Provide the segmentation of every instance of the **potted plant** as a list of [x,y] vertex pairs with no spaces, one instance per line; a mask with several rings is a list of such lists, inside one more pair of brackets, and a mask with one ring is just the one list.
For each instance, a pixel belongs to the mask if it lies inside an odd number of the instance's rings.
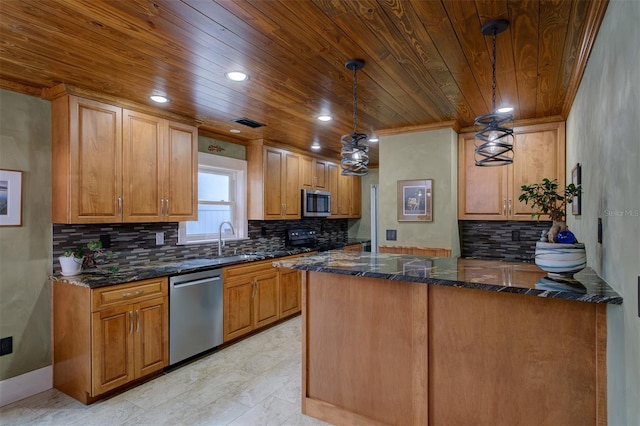
[[553,223],[546,237],[546,242],[542,239],[536,243],[535,256],[535,264],[552,276],[569,277],[586,267],[586,254],[584,244],[578,243],[574,235],[568,229],[565,220],[567,204],[571,204],[574,198],[580,194],[581,190],[580,185],[570,184],[565,187],[564,191],[560,191],[558,181],[544,178],[542,183],[521,186],[522,193],[518,200],[527,204],[531,203],[531,208],[538,208],[537,212],[532,213],[532,218],[545,214],[549,216]]
[[[91,241],[87,243],[87,250],[80,248],[66,250],[59,258],[63,276],[71,276],[79,274],[82,270],[83,266],[87,268],[100,268],[99,263],[104,260],[113,258],[116,256],[112,252],[103,250],[101,241]],[[118,272],[119,268],[114,266],[107,269],[113,273]]]
[[77,248],[75,249],[70,249],[65,251],[62,256],[59,257],[59,261],[61,268],[61,274],[64,276],[71,276],[76,275],[80,273],[85,260],[84,251],[82,248]]
[[557,179],[551,180],[545,177],[541,183],[520,186],[522,193],[519,197],[519,201],[523,201],[527,204],[531,203],[532,208],[538,208],[540,211],[532,213],[532,218],[537,217],[539,219],[542,214],[548,215],[553,222],[552,226],[547,234],[548,242],[553,243],[557,242],[556,237],[560,231],[568,229],[565,221],[566,211],[566,205],[571,204],[574,198],[580,194],[581,190],[580,185],[577,186],[572,183],[566,186],[563,193],[558,190],[559,186]]

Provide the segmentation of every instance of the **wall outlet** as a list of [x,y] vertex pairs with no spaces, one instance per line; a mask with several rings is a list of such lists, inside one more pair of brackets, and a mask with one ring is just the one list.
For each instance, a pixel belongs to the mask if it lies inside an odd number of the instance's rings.
[[397,230],[386,230],[386,240],[389,241],[396,241],[397,239]]
[[520,231],[518,230],[512,230],[511,235],[512,233],[512,237],[511,240],[514,241],[520,241]]
[[0,356],[4,355],[11,354],[13,350],[12,345],[13,347],[12,336],[11,336],[0,339]]
[[599,217],[597,220],[597,242],[601,244],[602,244],[602,237],[603,231],[602,218]]
[[164,245],[164,232],[156,232],[156,245]]
[[102,245],[102,248],[107,249],[111,247],[111,240],[110,235],[104,234],[102,235],[100,235],[99,239]]

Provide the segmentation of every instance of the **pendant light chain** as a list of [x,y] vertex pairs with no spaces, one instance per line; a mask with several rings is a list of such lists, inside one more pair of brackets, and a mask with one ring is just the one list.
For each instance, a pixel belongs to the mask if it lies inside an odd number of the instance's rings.
[[492,112],[495,112],[496,108],[496,51],[496,30],[494,27],[493,32],[493,37],[492,60]]
[[353,73],[353,133],[355,134],[357,131],[357,71],[355,67],[354,66]]

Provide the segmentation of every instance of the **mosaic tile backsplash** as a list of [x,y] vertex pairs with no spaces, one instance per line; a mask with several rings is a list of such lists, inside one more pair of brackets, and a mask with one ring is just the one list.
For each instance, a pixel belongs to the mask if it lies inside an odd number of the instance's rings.
[[[526,261],[534,261],[535,243],[540,240],[541,231],[547,231],[551,226],[551,221],[459,221],[461,244],[461,256],[466,257],[493,258],[498,259]],[[513,241],[513,237],[519,235],[519,241]]]
[[[108,236],[110,243],[109,251],[115,256],[107,262],[101,263],[101,267],[116,266],[120,267],[137,265],[152,261],[182,259],[189,259],[204,256],[217,256],[217,243],[177,245],[178,235],[178,223],[133,223],[129,224],[97,224],[75,225],[53,224],[53,259],[54,273],[59,272],[60,268],[57,259],[65,250],[80,247],[84,248],[89,241],[100,240],[102,236]],[[248,240],[226,242],[222,255],[231,255],[235,252],[240,253],[281,250],[285,249],[285,234],[287,229],[295,228],[316,229],[319,244],[341,243],[346,241],[348,236],[348,219],[305,218],[297,221],[248,221]],[[156,232],[164,232],[165,245],[157,246],[155,242]]]

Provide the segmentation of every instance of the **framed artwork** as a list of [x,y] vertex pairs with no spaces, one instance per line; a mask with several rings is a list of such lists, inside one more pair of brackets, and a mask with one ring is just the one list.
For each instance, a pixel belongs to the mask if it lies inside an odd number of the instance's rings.
[[[573,184],[577,186],[581,184],[581,167],[580,163],[577,163],[572,170],[571,181]],[[571,204],[572,208],[572,215],[581,215],[581,190],[578,195],[574,197]]]
[[6,170],[0,168],[0,226],[22,226],[22,171]]
[[397,182],[397,221],[422,221],[429,222],[433,220],[432,212],[433,208],[433,181],[430,179],[426,180],[402,180]]

